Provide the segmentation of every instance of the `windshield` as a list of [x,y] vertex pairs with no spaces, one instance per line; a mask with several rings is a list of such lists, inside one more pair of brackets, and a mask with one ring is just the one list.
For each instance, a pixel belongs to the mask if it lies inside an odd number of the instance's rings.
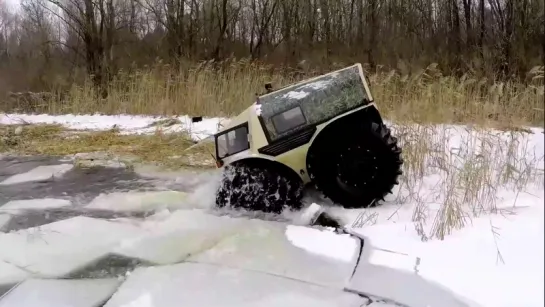
[[363,105],[370,100],[366,93],[358,66],[351,67],[316,78],[260,97],[259,100],[262,119],[271,141],[300,130],[310,125],[317,125],[333,118],[343,113]]

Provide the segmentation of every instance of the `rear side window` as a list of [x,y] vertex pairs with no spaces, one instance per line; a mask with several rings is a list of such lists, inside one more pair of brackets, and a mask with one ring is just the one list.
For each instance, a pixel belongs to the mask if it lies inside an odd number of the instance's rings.
[[276,131],[280,134],[303,125],[306,124],[306,119],[300,107],[298,106],[288,110],[276,115],[272,117],[272,121]]
[[216,142],[217,158],[221,159],[226,157],[240,152],[249,149],[250,147],[248,135],[248,127],[247,123],[237,127],[217,136],[216,138]]
[[[325,122],[337,116],[365,105],[370,101],[360,73],[359,65],[356,65],[337,71],[285,88],[276,91],[259,97],[260,119],[269,142],[273,142],[283,137],[291,134],[307,126],[315,126]],[[292,127],[302,122],[303,118],[299,112],[303,113],[306,123],[297,127]],[[284,118],[277,116],[284,113]]]

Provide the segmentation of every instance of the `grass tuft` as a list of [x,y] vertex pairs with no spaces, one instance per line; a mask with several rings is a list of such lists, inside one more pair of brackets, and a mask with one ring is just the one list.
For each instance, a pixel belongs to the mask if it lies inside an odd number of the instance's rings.
[[[542,153],[536,155],[535,146],[530,139],[534,132],[524,129],[517,131],[502,131],[476,127],[443,125],[390,124],[403,149],[404,171],[394,199],[388,201],[399,206],[391,216],[379,218],[374,208],[362,210],[352,227],[362,227],[375,224],[379,220],[389,220],[403,208],[413,208],[411,220],[416,232],[423,241],[434,239],[443,239],[450,234],[472,223],[472,219],[488,214],[509,215],[516,211],[516,202],[519,196],[530,191],[534,188],[542,188],[544,183],[544,164],[545,158]],[[506,192],[515,196],[514,202],[511,206],[503,200]]]
[[[153,135],[131,135],[121,134],[117,128],[106,131],[69,131],[58,125],[30,125],[26,126],[14,125],[5,125],[0,127],[0,151],[32,155],[67,156],[85,152],[105,152],[114,155],[134,158],[143,163],[157,163],[168,168],[185,167],[213,167],[213,160],[209,153],[210,148],[205,146],[195,147],[194,143],[186,133],[174,133],[164,134],[159,130]],[[13,132],[17,129],[21,130],[17,135]]]
[[[471,222],[471,219],[489,213],[500,214],[513,208],[498,206],[502,191],[512,191],[517,195],[523,193],[533,185],[537,187],[542,186],[544,175],[543,168],[544,156],[535,154],[534,147],[530,146],[529,133],[525,131],[517,131],[503,132],[495,130],[440,125],[436,126],[406,125],[394,125],[393,129],[399,136],[400,143],[404,150],[404,174],[400,182],[400,191],[395,202],[402,204],[413,204],[415,208],[412,220],[415,224],[415,228],[423,240],[434,238],[442,239],[447,235]],[[431,218],[433,225],[425,225]]]

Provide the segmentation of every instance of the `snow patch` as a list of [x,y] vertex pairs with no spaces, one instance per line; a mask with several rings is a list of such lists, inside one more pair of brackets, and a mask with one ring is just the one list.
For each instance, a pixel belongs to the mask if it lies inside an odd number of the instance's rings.
[[257,116],[260,116],[262,113],[262,105],[260,104],[256,104],[258,103],[254,104],[254,110]]
[[327,230],[323,231],[316,229],[305,227],[288,225],[286,229],[286,236],[290,242],[294,245],[311,253],[317,254],[346,262],[352,262],[358,250],[358,246],[356,239],[346,234],[341,235]]
[[[448,236],[443,240],[434,240],[422,242],[412,223],[408,222],[392,224],[387,222],[352,230],[373,238],[374,247],[392,250],[419,257],[422,261],[418,266],[419,275],[436,282],[479,303],[483,306],[497,307],[520,306],[536,307],[545,305],[543,296],[545,267],[543,263],[545,246],[543,201],[541,197],[541,203],[527,203],[529,207],[521,209],[510,215],[491,215],[473,219],[470,224]],[[408,272],[414,272],[414,260],[410,257],[404,258],[398,255],[383,253],[373,253],[370,258],[371,263],[398,269]]]
[[55,177],[60,177],[64,174],[73,169],[74,166],[71,164],[61,164],[59,165],[55,165],[39,166],[25,173],[14,175],[6,179],[0,183],[0,185],[9,185],[22,183],[27,182],[44,181],[49,180]]
[[191,117],[187,116],[183,116],[179,117],[173,117],[180,123],[168,126],[156,126],[152,124],[145,127],[130,129],[122,129],[121,134],[152,134],[158,131],[165,133],[179,133],[181,132],[188,133],[193,140],[200,141],[212,137],[212,135],[216,133],[224,120],[223,118],[203,118],[203,121],[193,123]]
[[298,99],[296,100],[302,99],[308,96],[310,93],[302,91],[292,91],[283,95],[282,98],[289,99]]
[[[221,118],[204,118],[199,122],[193,123],[191,116],[183,116],[173,117],[118,115],[75,115],[71,114],[61,115],[35,114],[4,114],[0,113],[0,124],[21,124],[25,123],[32,124],[59,124],[68,129],[77,130],[91,130],[100,131],[109,130],[114,128],[119,129],[121,134],[152,134],[159,130],[165,133],[188,132],[194,140],[201,140],[211,136],[218,130],[219,126],[225,119]],[[179,123],[166,126],[154,125],[158,122],[169,119],[173,119]]]
[[153,123],[157,118],[150,116],[111,115],[75,115],[71,114],[61,115],[37,114],[5,114],[0,116],[0,124],[8,125],[9,124],[59,124],[69,129],[80,130],[108,130],[115,126],[123,130],[131,130],[146,127]]
[[153,299],[150,293],[146,292],[139,296],[134,300],[128,303],[121,306],[119,307],[155,307],[157,306],[153,303]]
[[326,80],[328,81],[322,80],[318,81],[317,81],[306,84],[303,86],[300,87],[303,88],[310,88],[314,90],[318,90],[326,88],[326,87],[332,83],[332,80]]

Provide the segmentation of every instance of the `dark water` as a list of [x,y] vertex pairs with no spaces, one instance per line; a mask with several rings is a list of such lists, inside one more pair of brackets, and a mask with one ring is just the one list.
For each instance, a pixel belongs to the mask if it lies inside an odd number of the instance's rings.
[[[51,208],[43,210],[27,210],[14,213],[0,211],[0,216],[7,213],[12,216],[6,224],[0,224],[0,233],[14,231],[43,225],[79,216],[84,216],[100,219],[108,219],[125,217],[138,218],[145,218],[155,212],[117,212],[105,210],[88,209],[84,206],[103,193],[134,191],[154,191],[168,189],[186,191],[192,190],[197,182],[195,174],[180,173],[179,177],[163,179],[151,176],[145,177],[129,169],[96,167],[88,169],[80,168],[74,168],[60,176],[43,181],[26,182],[7,185],[0,185],[0,208],[10,201],[17,200],[52,198],[70,200],[73,205],[60,208]],[[119,277],[137,267],[146,266],[150,264],[134,258],[110,254],[106,254],[99,259],[84,266],[64,277],[70,279]],[[53,157],[0,157],[0,183],[14,175],[28,172],[39,166],[68,164],[72,162]],[[16,284],[0,284],[0,297],[11,289]]]
[[[61,209],[31,210],[13,216],[9,223],[3,227],[3,231],[17,230],[41,225],[81,215],[99,218],[113,218],[130,216],[143,217],[147,213],[114,213],[109,211],[93,210],[87,210],[77,206],[88,203],[97,196],[102,193],[130,191],[150,191],[164,189],[157,186],[157,179],[142,177],[133,171],[122,168],[107,168],[98,167],[90,169],[74,168],[62,176],[44,181],[29,182],[7,185],[0,185],[0,208],[9,201],[16,200],[51,198],[72,200],[73,206]],[[39,166],[56,165],[70,163],[54,157],[0,157],[0,182],[14,175],[25,173]]]
[[[146,188],[153,188],[152,180],[148,178],[144,178],[129,170],[121,168],[107,168],[98,167],[89,169],[79,168],[74,168],[59,178],[54,179],[41,182],[27,182],[4,186],[0,186],[0,206],[9,200],[22,199],[45,198],[45,197],[56,198],[61,198],[72,197],[76,195],[83,201],[87,202],[102,193],[114,191],[139,190],[146,190]],[[38,166],[55,165],[66,163],[57,158],[45,157],[11,157],[0,159],[0,182],[14,175],[27,172]]]

